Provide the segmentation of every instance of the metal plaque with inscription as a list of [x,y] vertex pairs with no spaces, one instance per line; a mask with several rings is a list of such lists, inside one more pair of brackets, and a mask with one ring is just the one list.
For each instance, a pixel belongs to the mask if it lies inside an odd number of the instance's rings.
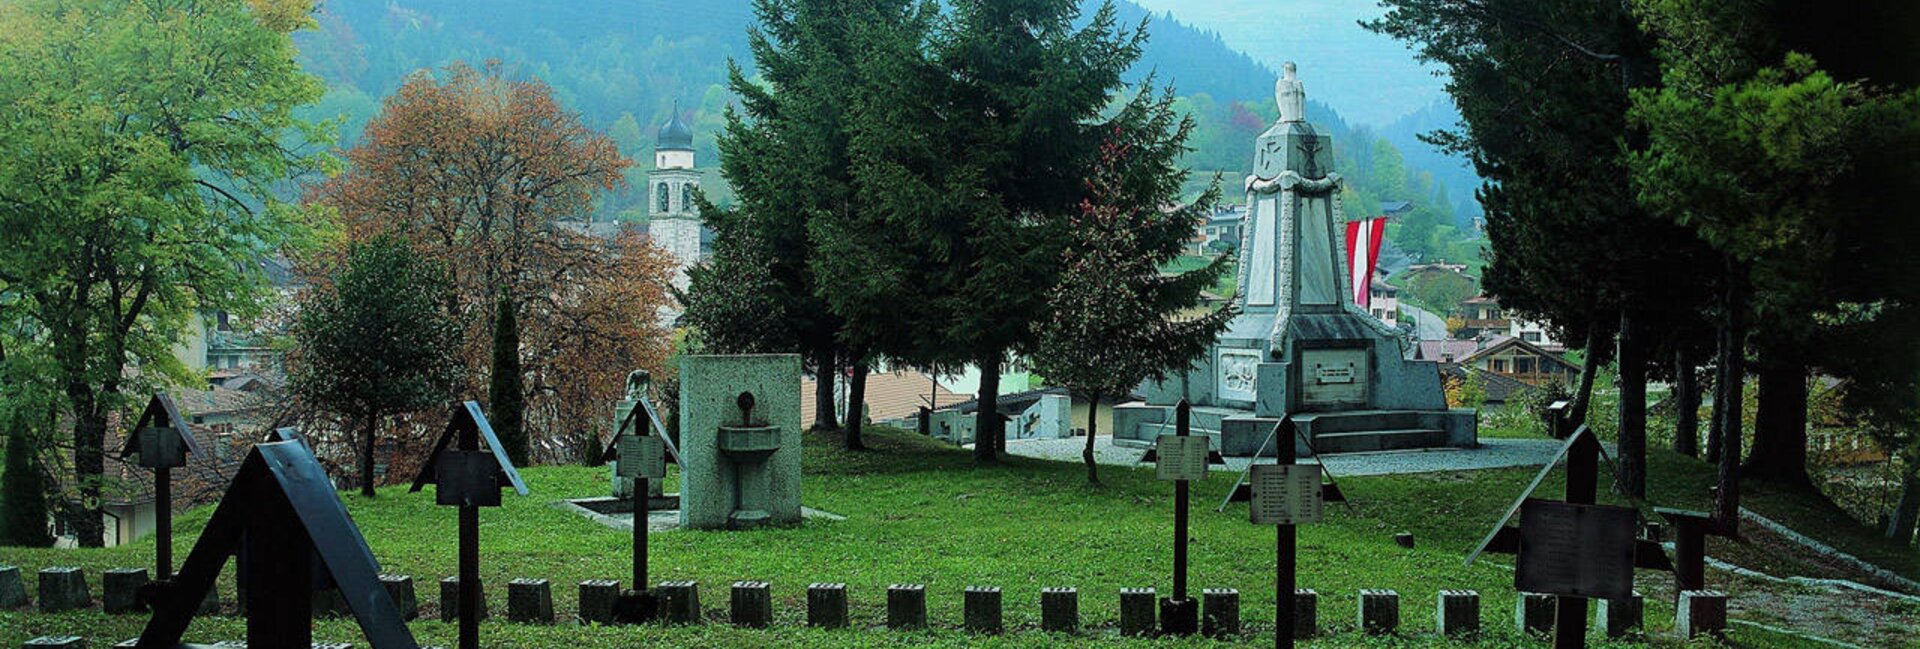
[[1250,509],[1251,523],[1261,525],[1301,525],[1321,522],[1323,512],[1322,467],[1318,465],[1253,465],[1249,476],[1252,494]]
[[1156,444],[1156,477],[1161,480],[1204,480],[1207,474],[1208,466],[1209,438],[1204,436],[1159,435]]
[[629,478],[661,479],[666,476],[664,445],[661,437],[649,435],[625,435],[620,438],[618,463],[617,467],[620,477]]
[[1516,586],[1520,591],[1611,600],[1629,597],[1632,593],[1637,518],[1634,509],[1613,506],[1573,504],[1555,501],[1529,499],[1522,505],[1520,513],[1520,546],[1516,563]]

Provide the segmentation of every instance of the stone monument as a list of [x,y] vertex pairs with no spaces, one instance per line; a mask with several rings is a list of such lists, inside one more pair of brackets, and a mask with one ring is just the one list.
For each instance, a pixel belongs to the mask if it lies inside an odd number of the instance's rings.
[[[1240,313],[1200,360],[1186,372],[1142,386],[1146,400],[1115,408],[1115,442],[1145,446],[1173,428],[1173,406],[1183,398],[1193,403],[1193,433],[1211,436],[1225,455],[1272,455],[1269,437],[1279,419],[1291,414],[1303,435],[1321,452],[1357,452],[1476,444],[1476,413],[1446,406],[1436,362],[1405,360],[1402,334],[1353,304],[1345,241],[1346,219],[1341,200],[1342,177],[1332,169],[1332,140],[1305,120],[1305,93],[1292,62],[1276,85],[1280,120],[1256,140],[1253,174],[1246,181],[1248,212],[1243,218],[1236,303]],[[1304,455],[1310,450],[1300,443],[1295,450]]]
[[798,524],[801,519],[801,484],[800,359],[797,354],[762,355],[697,355],[684,357],[681,366],[680,423],[682,453],[680,527],[700,529],[743,529],[765,524]]

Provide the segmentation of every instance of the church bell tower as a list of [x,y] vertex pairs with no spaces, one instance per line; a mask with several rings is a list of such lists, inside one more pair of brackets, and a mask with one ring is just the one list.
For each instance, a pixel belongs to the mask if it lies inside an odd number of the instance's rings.
[[673,285],[683,291],[688,288],[687,268],[701,259],[701,221],[693,198],[700,184],[700,174],[695,168],[695,155],[692,129],[682,118],[680,107],[676,101],[670,120],[659,128],[654,160],[654,168],[648,173],[647,208],[649,239],[653,244],[666,250],[674,259]]

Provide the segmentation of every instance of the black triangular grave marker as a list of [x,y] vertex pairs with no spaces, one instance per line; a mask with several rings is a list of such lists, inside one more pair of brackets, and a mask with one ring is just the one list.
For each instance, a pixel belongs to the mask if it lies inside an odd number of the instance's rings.
[[418,645],[378,577],[379,569],[364,538],[335,493],[332,482],[309,450],[299,442],[261,443],[247,456],[174,581],[156,583],[147,595],[155,610],[139,640],[139,647],[180,648],[180,640],[229,556],[242,553],[247,575],[248,645],[264,647],[306,647],[312,643],[312,562],[317,559],[323,572],[338,586],[371,647],[378,649],[417,649]]

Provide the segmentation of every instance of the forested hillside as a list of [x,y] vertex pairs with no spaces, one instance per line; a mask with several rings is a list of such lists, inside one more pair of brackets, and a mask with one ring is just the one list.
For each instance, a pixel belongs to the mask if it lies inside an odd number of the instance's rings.
[[[515,76],[536,77],[550,86],[565,106],[582,114],[589,125],[608,134],[638,165],[627,174],[632,181],[644,176],[655,131],[677,104],[696,129],[696,150],[704,168],[715,169],[715,139],[731,96],[724,84],[730,58],[752,73],[746,34],[754,23],[751,0],[406,0],[372,1],[326,0],[319,11],[320,29],[298,36],[304,65],[327,81],[329,91],[312,116],[342,118],[342,141],[350,144],[380,103],[409,74],[463,60],[478,65],[494,62]],[[1215,173],[1223,174],[1227,202],[1236,202],[1237,186],[1250,165],[1252,140],[1273,121],[1273,71],[1223,44],[1217,35],[1188,27],[1166,15],[1155,16],[1128,1],[1117,3],[1124,24],[1147,22],[1151,39],[1146,54],[1130,78],[1174,85],[1182,106],[1200,122],[1185,163],[1196,171],[1193,192]],[[1310,119],[1333,131],[1340,167],[1352,182],[1348,205],[1355,214],[1373,213],[1382,201],[1407,200],[1436,212],[1431,220],[1451,225],[1454,209],[1444,197],[1446,191],[1419,164],[1409,165],[1388,140],[1350,128],[1332,108],[1316,103],[1309,106]],[[631,188],[603,200],[594,218],[643,218],[639,193]],[[717,201],[729,196],[715,172],[705,184]],[[1418,252],[1429,244],[1411,238],[1402,243]],[[1311,93],[1314,70],[1302,70]],[[1454,195],[1471,195],[1471,187],[1452,188]]]

